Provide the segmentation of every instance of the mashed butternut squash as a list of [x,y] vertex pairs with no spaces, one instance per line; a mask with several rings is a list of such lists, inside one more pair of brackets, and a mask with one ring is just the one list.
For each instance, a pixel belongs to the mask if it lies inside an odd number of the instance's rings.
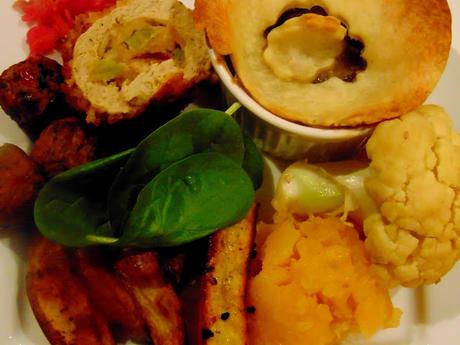
[[364,247],[355,229],[344,224],[339,219],[331,218],[327,219],[315,218],[303,222],[288,217],[278,223],[270,225],[263,225],[261,230],[270,232],[262,248],[262,270],[250,281],[249,304],[257,310],[250,318],[251,345],[326,345],[335,344],[352,332],[358,332],[370,337],[379,329],[398,326],[401,311],[394,308],[386,288],[371,271]]

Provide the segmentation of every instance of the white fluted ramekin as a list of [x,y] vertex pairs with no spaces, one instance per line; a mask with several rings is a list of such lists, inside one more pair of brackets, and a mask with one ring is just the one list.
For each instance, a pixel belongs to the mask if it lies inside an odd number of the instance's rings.
[[351,156],[359,150],[372,132],[372,128],[366,127],[347,129],[326,129],[310,127],[286,120],[270,112],[255,101],[240,84],[227,65],[224,58],[218,55],[211,48],[210,53],[212,64],[222,83],[226,100],[229,105],[236,101],[242,104],[243,108],[237,112],[236,119],[262,150],[271,155],[279,158],[292,160],[305,158],[312,162],[340,160]]

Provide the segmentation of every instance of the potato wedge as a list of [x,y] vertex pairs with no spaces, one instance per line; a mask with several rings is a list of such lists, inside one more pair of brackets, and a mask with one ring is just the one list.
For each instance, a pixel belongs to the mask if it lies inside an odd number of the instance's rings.
[[[164,254],[159,254],[159,260],[161,268],[164,274],[165,279],[170,282],[176,289],[182,285],[183,281],[186,252],[173,252],[170,254],[166,250]],[[170,248],[167,249],[170,250]]]
[[34,313],[44,333],[52,345],[116,345],[109,328],[107,322],[101,314],[93,308],[86,290],[78,277],[72,270],[70,258],[64,247],[50,242],[43,237],[33,242],[30,253],[29,268],[26,280],[28,297]]
[[155,253],[151,252],[146,252],[139,254],[127,254],[115,264],[116,270],[122,279],[128,289],[132,294],[137,302],[149,330],[152,339],[155,345],[183,345],[185,340],[184,322],[182,316],[182,311],[181,302],[171,284],[166,281]]
[[150,340],[144,320],[133,298],[119,278],[115,273],[109,262],[105,259],[101,248],[85,248],[83,249],[78,249],[74,258],[78,272],[87,290],[93,304],[101,313],[111,325],[115,326],[122,339],[129,339],[138,342],[147,342]]
[[244,345],[248,344],[247,333],[245,296],[248,274],[248,269],[253,248],[256,228],[257,206],[254,205],[245,219],[234,225],[215,233],[211,237],[208,255],[207,271],[204,276],[202,284],[203,294],[200,309],[200,321],[201,337],[198,343],[208,345],[222,345],[226,344],[237,345]]

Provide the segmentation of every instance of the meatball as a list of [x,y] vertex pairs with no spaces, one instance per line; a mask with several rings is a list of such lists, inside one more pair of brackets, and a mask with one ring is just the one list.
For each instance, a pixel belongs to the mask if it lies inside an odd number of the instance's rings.
[[63,82],[62,69],[60,64],[53,60],[42,56],[34,56],[12,66],[5,70],[0,76],[0,105],[6,113],[24,129],[30,136],[40,132],[44,127],[44,123],[49,122],[49,118],[55,116],[55,113],[59,111],[63,103],[64,97],[61,92],[61,85]]
[[86,129],[81,123],[78,118],[71,117],[53,121],[42,133],[34,144],[31,155],[32,159],[39,164],[46,174],[50,177],[74,167],[88,162],[95,159],[95,148],[96,138],[88,133]]
[[34,161],[22,150],[17,146],[10,144],[5,144],[0,147],[0,213],[9,213],[31,204],[34,200],[38,190],[44,181],[44,179],[39,172],[38,168]]

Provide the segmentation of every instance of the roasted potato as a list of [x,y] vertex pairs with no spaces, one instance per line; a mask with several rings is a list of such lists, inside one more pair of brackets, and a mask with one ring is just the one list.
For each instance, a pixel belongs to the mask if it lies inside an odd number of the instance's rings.
[[75,260],[77,271],[82,278],[83,282],[94,305],[114,328],[122,339],[129,339],[139,342],[145,342],[149,341],[146,325],[138,308],[134,300],[115,273],[110,261],[105,259],[105,251],[101,248],[86,248],[76,250]]
[[65,248],[55,244],[43,238],[39,238],[32,245],[30,253],[29,268],[26,280],[27,292],[32,309],[38,322],[49,341],[53,345],[116,345],[107,322],[99,312],[93,308],[86,290],[79,278],[72,269],[70,257]]
[[146,323],[149,329],[151,337],[155,345],[183,345],[185,340],[184,322],[182,317],[181,302],[171,284],[166,282],[156,254],[152,252],[147,252],[138,254],[126,254],[115,264],[116,270],[137,302]]
[[178,253],[173,252],[171,255],[166,254],[159,257],[160,264],[165,277],[175,288],[180,287],[183,282],[184,269],[186,256],[186,252],[176,252]]
[[215,345],[231,344],[236,345],[244,345],[248,344],[247,335],[245,295],[249,265],[254,243],[256,224],[257,207],[253,206],[246,218],[231,227],[221,230],[211,236],[208,256],[207,271],[204,276],[202,284],[202,297],[200,309],[200,321],[201,337],[198,344]]

